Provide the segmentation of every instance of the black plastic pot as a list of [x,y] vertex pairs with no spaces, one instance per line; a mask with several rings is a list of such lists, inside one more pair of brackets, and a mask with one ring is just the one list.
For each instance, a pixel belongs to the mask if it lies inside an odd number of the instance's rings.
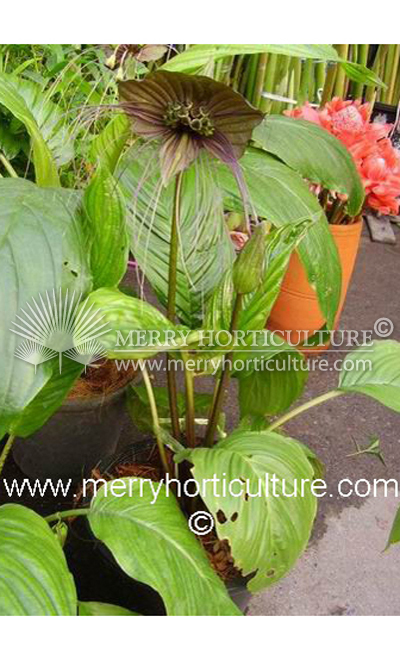
[[84,477],[102,460],[109,458],[115,454],[124,419],[126,385],[120,389],[110,394],[91,398],[67,400],[43,427],[29,438],[18,438],[13,445],[13,457],[19,468],[29,477],[35,479],[72,479]]
[[[66,549],[66,555],[70,569],[74,576],[80,600],[97,600],[113,603],[144,615],[162,616],[166,614],[163,602],[159,594],[148,586],[126,575],[115,561],[111,553],[104,544],[97,540],[92,533],[86,518],[79,518],[75,523],[72,530],[74,535]],[[139,444],[130,446],[108,463],[103,462],[100,468],[101,472],[112,474],[113,468],[124,463],[139,463],[148,460],[151,452],[155,450],[155,441],[146,441]],[[246,613],[251,596],[246,586],[248,580],[244,578],[236,578],[226,584],[229,595],[242,612]]]

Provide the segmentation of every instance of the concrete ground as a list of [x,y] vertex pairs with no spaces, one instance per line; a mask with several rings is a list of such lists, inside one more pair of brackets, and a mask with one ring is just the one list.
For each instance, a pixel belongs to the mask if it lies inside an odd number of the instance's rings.
[[[400,416],[366,397],[351,395],[328,402],[293,420],[286,427],[290,435],[306,443],[315,451],[326,466],[326,480],[332,496],[321,500],[313,537],[308,549],[291,573],[277,585],[253,598],[249,615],[400,615],[400,544],[383,553],[394,516],[400,501],[390,489],[388,498],[380,488],[376,497],[360,498],[353,496],[346,499],[334,495],[339,480],[347,478],[353,481],[395,478],[400,481]],[[364,232],[356,268],[341,321],[341,327],[345,329],[362,330],[372,329],[377,318],[390,318],[394,324],[393,339],[400,340],[400,305],[399,286],[400,264],[400,232],[396,227],[397,245],[393,246],[371,243],[367,231]],[[337,383],[337,374],[333,371],[311,373],[304,401],[330,389]],[[379,438],[386,466],[375,456],[367,455],[348,457],[354,450],[354,441],[365,446],[373,435]],[[330,366],[338,355],[327,353]]]

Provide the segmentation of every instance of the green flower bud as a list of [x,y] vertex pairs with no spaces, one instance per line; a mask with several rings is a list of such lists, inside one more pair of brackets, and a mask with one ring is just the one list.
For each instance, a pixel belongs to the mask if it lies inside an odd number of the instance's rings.
[[65,523],[60,520],[57,523],[52,529],[53,533],[56,535],[57,539],[63,548],[66,541],[68,533],[68,527]]
[[254,231],[252,236],[241,251],[233,267],[233,282],[236,293],[241,294],[247,294],[253,292],[263,281],[265,270],[265,261],[266,237],[270,229],[270,223],[265,222],[261,222]]

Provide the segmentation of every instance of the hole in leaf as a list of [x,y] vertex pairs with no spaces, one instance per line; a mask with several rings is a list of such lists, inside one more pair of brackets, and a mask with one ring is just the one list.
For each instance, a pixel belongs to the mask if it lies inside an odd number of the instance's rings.
[[74,277],[78,277],[78,272],[75,270],[70,269],[72,270],[70,271],[71,273]]
[[266,574],[266,577],[270,578],[274,576],[275,575],[275,571],[274,569],[270,569]]
[[244,500],[247,502],[249,498],[249,496],[247,492],[245,492],[244,496]]
[[217,519],[220,524],[224,524],[227,520],[227,519],[223,511],[219,509],[216,515]]
[[230,517],[231,522],[235,522],[237,520],[238,516],[238,512],[234,512],[231,517],[231,519]]

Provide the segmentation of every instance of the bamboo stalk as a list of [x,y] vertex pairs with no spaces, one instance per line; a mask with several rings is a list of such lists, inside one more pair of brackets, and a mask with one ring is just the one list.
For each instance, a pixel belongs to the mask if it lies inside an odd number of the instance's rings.
[[243,54],[238,56],[237,56],[236,60],[234,64],[233,78],[232,81],[232,88],[236,91],[238,91],[241,77],[243,69],[244,60],[245,56]]
[[387,83],[388,85],[388,89],[386,95],[388,105],[393,103],[394,90],[395,86],[396,78],[399,68],[400,52],[400,44],[396,44],[394,47],[394,53],[392,69],[390,73],[389,79]]
[[[286,95],[286,89],[283,89],[283,82],[285,75],[286,69],[288,65],[288,58],[282,55],[278,55],[277,60],[273,85],[271,92],[272,94],[281,95]],[[282,103],[277,100],[270,99],[270,114],[278,114],[281,110]]]
[[300,105],[303,105],[305,101],[309,100],[309,93],[311,85],[312,67],[312,59],[306,59],[304,63],[303,63],[298,101]]
[[243,74],[240,82],[239,91],[244,97],[246,93],[246,92],[250,69],[251,68],[251,64],[252,56],[245,56],[243,68]]
[[315,90],[316,94],[315,94],[317,98],[315,100],[319,102],[323,91],[325,82],[326,74],[326,66],[324,62],[317,62],[315,66],[315,76],[316,86],[315,84],[316,89]]
[[[288,92],[288,97],[292,99],[296,99],[295,90],[295,61],[292,61],[289,73]],[[288,104],[287,108],[291,110],[294,107],[293,104]]]
[[[372,69],[379,77],[381,71],[382,65],[385,59],[386,54],[388,45],[380,44],[377,51]],[[376,87],[370,86],[366,89],[365,97],[365,101],[370,102],[373,108],[376,99],[377,93]]]
[[258,66],[258,62],[259,56],[254,54],[251,58],[250,63],[249,73],[246,88],[246,97],[250,103],[253,99],[255,82],[257,74]]
[[[367,66],[369,50],[369,44],[359,44],[358,47],[358,51],[357,62],[363,66]],[[353,85],[353,98],[362,100],[363,96],[364,84],[359,82],[358,82]]]
[[[268,93],[273,93],[274,89],[275,82],[276,70],[278,62],[278,56],[275,54],[270,54],[268,61],[268,65],[266,68],[266,73],[264,83],[264,91]],[[271,108],[272,104],[270,99],[263,98],[261,106],[261,110],[264,112],[269,112]]]
[[338,67],[338,63],[328,63],[327,67],[327,71],[325,79],[325,84],[323,90],[320,106],[324,106],[328,102],[331,100],[334,86],[336,78]]
[[259,56],[256,78],[254,87],[254,91],[252,100],[254,107],[261,107],[262,95],[264,88],[264,82],[266,75],[266,71],[268,60],[268,53],[264,53]]
[[[345,88],[346,74],[344,69],[339,65],[337,71],[335,83],[333,91],[333,95],[344,99],[345,92]],[[341,44],[336,46],[337,51],[339,56],[343,59],[348,59],[349,44]]]
[[293,70],[293,97],[297,102],[297,106],[299,103],[299,95],[301,76],[301,71],[302,67],[300,58],[296,58],[294,61]]

